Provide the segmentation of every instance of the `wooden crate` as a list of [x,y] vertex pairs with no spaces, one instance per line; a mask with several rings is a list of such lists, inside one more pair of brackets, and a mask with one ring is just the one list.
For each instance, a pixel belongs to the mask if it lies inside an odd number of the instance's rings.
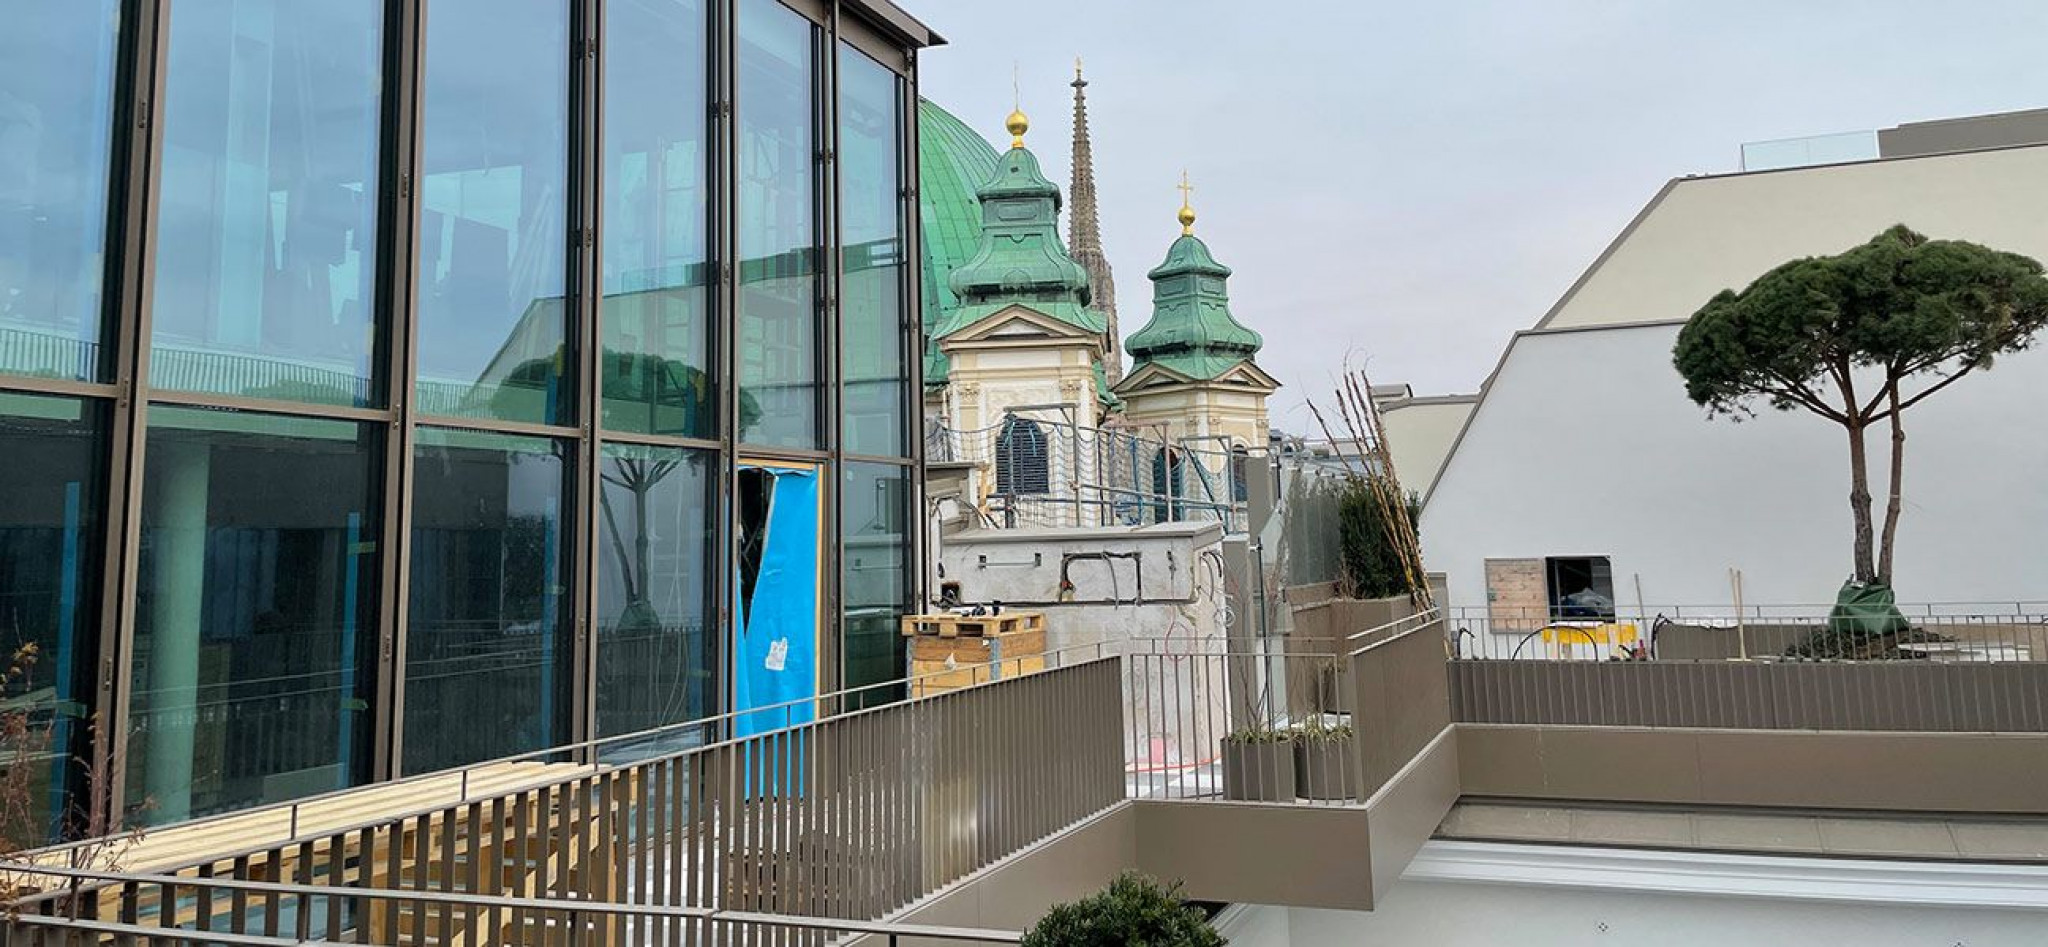
[[942,638],[969,637],[980,637],[1029,632],[1044,632],[1044,617],[1042,613],[1026,611],[1007,611],[998,616],[965,616],[948,613],[904,616],[901,621],[902,636],[934,636]]
[[912,697],[921,697],[1042,671],[1046,668],[1045,647],[1046,638],[1041,616],[1034,616],[1029,630],[973,636],[942,637],[936,634],[923,634],[913,637],[911,644]]

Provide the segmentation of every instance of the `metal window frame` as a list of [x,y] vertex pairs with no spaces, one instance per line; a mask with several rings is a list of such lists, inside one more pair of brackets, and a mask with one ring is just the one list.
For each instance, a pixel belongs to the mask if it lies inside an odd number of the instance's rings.
[[[402,773],[417,435],[425,427],[543,437],[569,445],[573,480],[564,501],[564,528],[573,531],[569,570],[571,604],[563,620],[567,720],[555,723],[575,742],[597,734],[596,693],[601,466],[606,443],[715,451],[714,542],[726,559],[706,580],[707,615],[724,630],[734,622],[736,534],[730,497],[741,459],[813,465],[825,479],[820,665],[829,688],[845,682],[843,479],[847,463],[894,465],[907,471],[905,606],[926,598],[922,414],[923,375],[919,275],[917,72],[916,50],[851,0],[778,0],[812,25],[813,249],[822,258],[814,273],[818,441],[816,449],[742,444],[738,432],[739,0],[706,0],[706,238],[711,281],[705,306],[716,418],[712,436],[674,436],[605,430],[602,421],[605,57],[606,0],[568,0],[568,143],[564,349],[574,403],[559,424],[425,414],[412,391],[420,344],[418,272],[428,0],[379,0],[383,10],[374,301],[379,318],[372,387],[382,399],[373,407],[339,406],[149,387],[171,0],[121,0],[110,123],[106,237],[100,334],[109,355],[92,381],[0,374],[0,390],[80,398],[103,406],[106,421],[96,617],[82,646],[94,655],[91,727],[81,728],[82,779],[68,789],[90,832],[118,826],[131,802],[126,793],[148,418],[151,405],[209,408],[383,425],[375,645],[363,667],[371,708],[359,774],[374,783]],[[839,161],[839,64],[843,49],[866,55],[898,76],[898,227],[906,264],[899,269],[899,345],[904,367],[902,455],[879,455],[845,450],[842,173]],[[719,674],[716,701],[729,707],[733,682]],[[731,635],[719,634],[718,661],[730,663]]]

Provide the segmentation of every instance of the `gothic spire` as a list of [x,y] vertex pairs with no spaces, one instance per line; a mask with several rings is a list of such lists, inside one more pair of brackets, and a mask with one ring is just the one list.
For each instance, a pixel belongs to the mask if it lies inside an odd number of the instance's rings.
[[1109,383],[1114,386],[1123,376],[1123,346],[1118,328],[1115,288],[1110,265],[1103,251],[1099,226],[1096,190],[1092,161],[1092,149],[1087,119],[1085,89],[1088,84],[1082,74],[1081,61],[1076,58],[1076,78],[1071,84],[1074,89],[1072,172],[1070,187],[1069,243],[1071,255],[1088,273],[1093,294],[1091,306],[1107,325],[1104,355],[1104,365]]

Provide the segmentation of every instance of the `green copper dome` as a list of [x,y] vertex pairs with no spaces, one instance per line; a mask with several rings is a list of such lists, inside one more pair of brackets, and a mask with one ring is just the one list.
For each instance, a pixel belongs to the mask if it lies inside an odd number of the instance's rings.
[[1164,262],[1147,274],[1154,284],[1154,310],[1150,321],[1128,340],[1127,348],[1134,358],[1133,372],[1150,362],[1197,379],[1214,379],[1239,363],[1253,359],[1263,344],[1260,334],[1236,321],[1229,310],[1227,282],[1232,270],[1217,261],[1203,241],[1189,233],[1175,240]]
[[923,261],[921,322],[927,336],[934,341],[925,354],[925,380],[930,386],[944,383],[949,369],[948,361],[935,344],[941,322],[961,304],[949,285],[952,271],[975,255],[980,244],[982,210],[977,196],[978,187],[995,176],[1000,155],[992,145],[957,118],[928,100],[919,100],[919,209]]

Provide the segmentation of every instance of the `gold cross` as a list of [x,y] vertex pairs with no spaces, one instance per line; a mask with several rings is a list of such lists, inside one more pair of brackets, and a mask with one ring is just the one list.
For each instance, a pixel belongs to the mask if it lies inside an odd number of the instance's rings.
[[1190,196],[1194,188],[1189,182],[1188,172],[1184,170],[1182,175],[1181,182],[1176,188],[1182,192],[1184,207],[1191,206],[1190,200]]

